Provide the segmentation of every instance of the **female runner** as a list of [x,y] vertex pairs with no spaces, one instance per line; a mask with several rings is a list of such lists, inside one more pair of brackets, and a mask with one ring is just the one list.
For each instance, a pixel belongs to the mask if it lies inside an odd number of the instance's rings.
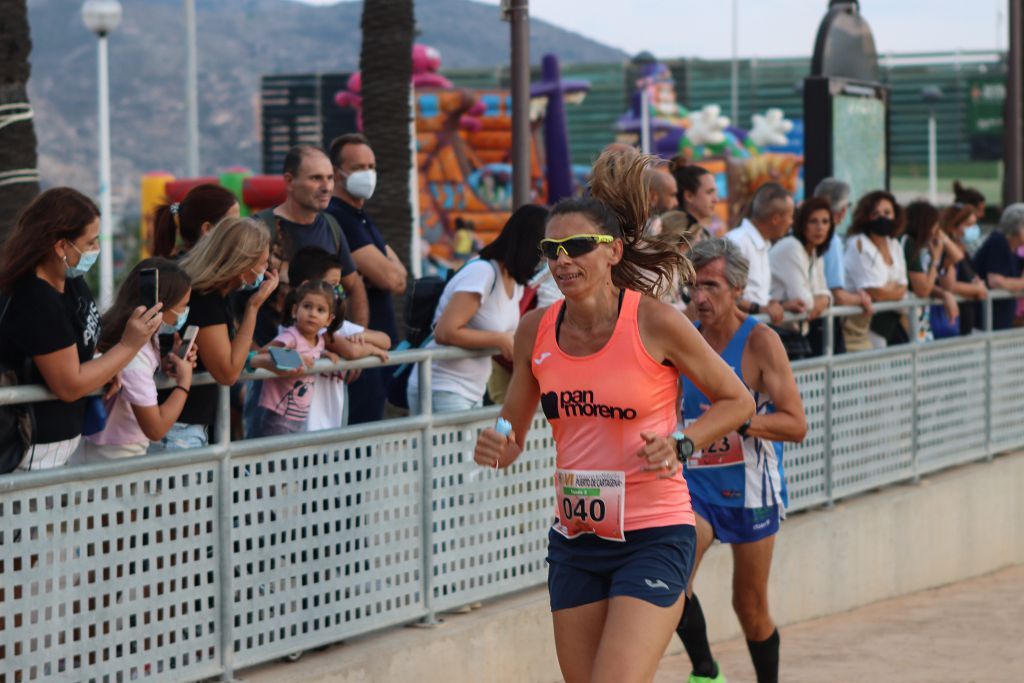
[[[507,467],[519,456],[532,418],[540,401],[556,442],[557,519],[549,535],[549,588],[557,654],[562,673],[568,683],[605,681],[618,683],[650,681],[681,615],[695,547],[694,518],[679,459],[736,429],[754,412],[753,402],[739,379],[679,312],[655,297],[680,269],[693,270],[676,250],[657,251],[640,240],[648,217],[648,188],[643,174],[651,158],[607,150],[594,165],[591,199],[562,201],[551,211],[541,248],[565,301],[525,315],[514,338],[514,372],[501,416],[513,425],[507,437],[490,428],[481,433],[474,453],[479,465]],[[675,431],[680,371],[705,392],[714,404],[685,434]]]

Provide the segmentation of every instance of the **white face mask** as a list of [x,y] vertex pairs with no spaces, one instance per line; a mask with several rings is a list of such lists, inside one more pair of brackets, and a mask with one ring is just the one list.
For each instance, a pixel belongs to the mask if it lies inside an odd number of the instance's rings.
[[361,170],[349,174],[346,180],[346,190],[352,196],[358,199],[368,200],[372,197],[377,181],[377,175],[375,170]]

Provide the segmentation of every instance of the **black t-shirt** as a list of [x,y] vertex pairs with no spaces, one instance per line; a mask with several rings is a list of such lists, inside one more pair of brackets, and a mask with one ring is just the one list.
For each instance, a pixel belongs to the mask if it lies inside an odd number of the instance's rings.
[[[188,324],[202,328],[215,325],[226,325],[229,339],[234,339],[235,329],[229,298],[216,292],[200,293],[193,291],[189,306]],[[177,422],[189,424],[200,424],[212,427],[216,418],[218,394],[218,385],[193,386]],[[206,368],[199,359],[194,372],[205,372]]]
[[[371,245],[376,248],[383,254],[387,254],[385,241],[371,218],[366,212],[351,205],[336,197],[332,197],[327,210],[339,223],[352,251]],[[366,286],[369,310],[369,328],[387,333],[392,340],[397,339],[397,327],[391,292],[374,286],[366,279]]]
[[[993,273],[1014,278],[1021,277],[1021,261],[1011,250],[1008,240],[1002,232],[993,231],[974,255],[974,267],[979,277],[987,281],[988,274]],[[1017,304],[1015,298],[992,301],[993,313],[993,329],[1007,329],[1012,327]]]
[[346,276],[356,270],[351,254],[351,250],[343,229],[336,239],[325,214],[320,212],[312,224],[301,224],[293,222],[275,214],[276,219],[288,247],[285,253],[286,260],[290,260],[293,254],[300,249],[309,246],[315,246],[337,255],[342,265],[342,275]]
[[[20,370],[27,359],[51,353],[72,346],[77,346],[79,362],[84,364],[93,358],[100,331],[100,315],[89,288],[81,277],[66,279],[64,294],[33,274],[18,282],[12,292],[9,305],[0,327],[0,360]],[[36,431],[34,439],[36,443],[50,443],[71,439],[81,434],[84,421],[86,398],[74,402],[52,401],[34,404]],[[45,383],[37,368],[31,363],[25,382],[30,384]]]

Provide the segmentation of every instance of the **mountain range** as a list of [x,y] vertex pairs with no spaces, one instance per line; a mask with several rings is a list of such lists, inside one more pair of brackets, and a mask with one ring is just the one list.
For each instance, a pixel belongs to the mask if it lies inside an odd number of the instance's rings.
[[[347,2],[317,7],[288,0],[198,0],[197,9],[201,173],[207,174],[234,164],[260,169],[259,86],[262,74],[343,72],[359,68],[361,2]],[[122,24],[109,35],[113,195],[116,210],[133,212],[141,173],[159,169],[182,175],[185,169],[185,44],[183,3],[179,0],[125,0]],[[29,89],[39,141],[39,164],[44,186],[68,184],[93,194],[97,187],[97,41],[81,22],[81,0],[28,0],[33,45]],[[499,7],[465,0],[416,0],[417,41],[436,47],[442,54],[442,70],[508,64],[508,24],[501,21]],[[544,52],[556,52],[564,63],[618,62],[627,58],[624,53],[545,22],[531,18],[531,55],[536,62]]]

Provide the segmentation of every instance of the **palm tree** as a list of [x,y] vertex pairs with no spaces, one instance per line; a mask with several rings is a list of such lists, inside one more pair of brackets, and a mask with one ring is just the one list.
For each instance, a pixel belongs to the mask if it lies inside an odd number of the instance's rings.
[[14,224],[18,213],[39,191],[36,147],[37,143],[32,118],[32,111],[28,102],[27,83],[30,73],[29,55],[31,50],[31,40],[28,19],[27,0],[0,0],[0,244]]
[[385,240],[409,266],[412,217],[409,180],[410,170],[410,82],[412,74],[411,56],[414,32],[414,0],[364,0],[362,15],[362,40],[361,55],[363,128],[374,149],[379,178],[370,209]]

